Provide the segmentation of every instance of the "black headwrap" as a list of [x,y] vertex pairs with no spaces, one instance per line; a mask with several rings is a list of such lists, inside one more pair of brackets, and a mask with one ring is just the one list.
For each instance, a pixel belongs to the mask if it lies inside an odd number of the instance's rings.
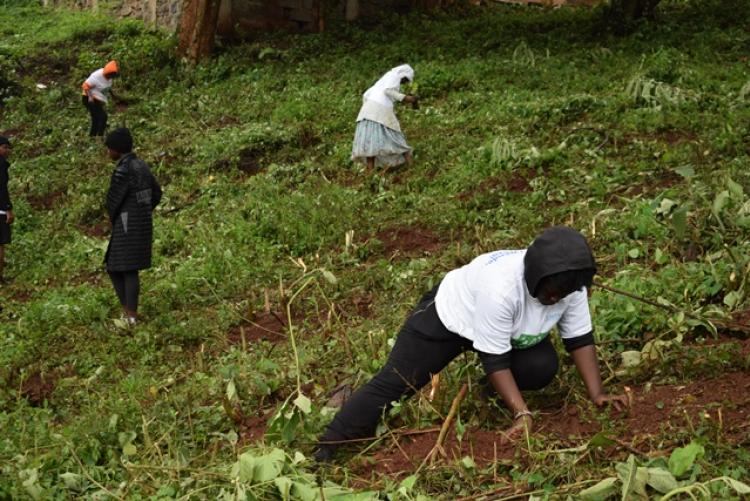
[[524,277],[530,294],[535,297],[540,281],[545,277],[563,272],[588,270],[589,279],[596,271],[596,264],[590,248],[585,238],[582,234],[575,230],[564,226],[556,226],[547,229],[538,237],[534,241],[528,249],[524,258]]
[[129,129],[124,127],[120,127],[109,133],[106,138],[105,145],[109,148],[123,154],[130,153],[132,150],[133,140]]

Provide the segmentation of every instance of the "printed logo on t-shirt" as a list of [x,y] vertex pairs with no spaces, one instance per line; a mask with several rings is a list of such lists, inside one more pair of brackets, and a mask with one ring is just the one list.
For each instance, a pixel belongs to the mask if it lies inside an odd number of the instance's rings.
[[523,349],[528,348],[537,344],[547,337],[549,332],[545,332],[534,335],[524,333],[517,337],[511,339],[511,346],[515,349]]

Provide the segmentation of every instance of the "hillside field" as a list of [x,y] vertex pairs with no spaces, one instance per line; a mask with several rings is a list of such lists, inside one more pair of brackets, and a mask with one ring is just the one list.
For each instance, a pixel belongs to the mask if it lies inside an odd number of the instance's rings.
[[[176,37],[140,23],[11,0],[0,18],[0,133],[12,137],[10,193],[15,206],[14,241],[7,247],[9,283],[0,287],[0,499],[416,500],[609,499],[748,499],[750,475],[750,10],[745,0],[662,0],[656,18],[615,31],[601,8],[547,9],[514,5],[455,6],[443,11],[390,14],[361,25],[330,24],[325,34],[259,34],[249,42],[219,42],[214,58],[193,68],[175,56]],[[533,433],[509,445],[500,434],[513,423],[509,412],[482,397],[478,384],[484,372],[475,354],[463,354],[442,373],[432,401],[426,391],[395,405],[373,439],[349,447],[323,468],[311,460],[315,441],[335,412],[332,401],[364,383],[382,367],[399,327],[420,296],[450,270],[489,250],[522,248],[553,223],[570,225],[587,235],[599,263],[598,283],[649,299],[656,307],[595,286],[590,301],[605,388],[630,396],[630,410],[595,409],[560,342],[561,370],[551,386],[524,396],[535,414]],[[123,329],[116,297],[102,264],[110,229],[103,203],[113,167],[102,144],[87,137],[88,115],[79,98],[82,80],[112,57],[122,68],[109,109],[110,126],[126,125],[133,131],[136,152],[150,164],[165,193],[154,215],[154,266],[142,275],[139,325]],[[396,112],[415,153],[415,165],[372,173],[349,159],[361,94],[387,70],[404,62],[413,65],[420,109],[398,105]],[[465,382],[469,388],[436,461],[426,461],[453,401]]]

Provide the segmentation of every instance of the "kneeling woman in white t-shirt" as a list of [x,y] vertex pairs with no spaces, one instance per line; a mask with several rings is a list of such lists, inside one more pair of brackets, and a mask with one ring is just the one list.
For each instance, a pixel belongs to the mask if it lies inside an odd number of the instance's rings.
[[505,435],[511,438],[532,427],[532,417],[520,391],[541,389],[551,382],[558,370],[558,356],[547,334],[555,325],[583,380],[592,401],[599,406],[611,401],[618,407],[626,403],[623,395],[612,396],[603,392],[589,311],[586,288],[590,287],[596,270],[596,263],[586,240],[578,231],[559,226],[546,229],[526,250],[502,250],[480,255],[467,265],[449,272],[438,286],[424,295],[403,326],[385,365],[375,377],[355,392],[333,419],[320,441],[315,455],[318,460],[329,460],[335,451],[337,442],[371,436],[384,411],[390,404],[422,387],[463,351],[472,350],[478,353],[490,383],[515,416],[515,422]]

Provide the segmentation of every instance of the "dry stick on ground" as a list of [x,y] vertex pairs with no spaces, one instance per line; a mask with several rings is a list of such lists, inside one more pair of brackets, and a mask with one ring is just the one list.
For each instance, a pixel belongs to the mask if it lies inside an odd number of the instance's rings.
[[422,462],[417,470],[420,471],[428,462],[432,463],[435,457],[438,453],[445,457],[446,455],[442,446],[453,419],[457,413],[461,403],[468,391],[468,384],[464,383],[457,395],[452,402],[450,410],[442,426],[437,440],[435,445]]
[[[380,440],[385,437],[381,436],[376,437],[366,437],[362,438],[328,441],[322,441],[314,442],[317,444],[325,444],[327,445],[332,444],[339,445]],[[419,435],[422,434],[433,433],[442,429],[438,427],[433,427],[431,428],[416,430],[405,430],[401,431],[397,430],[390,430],[389,432],[394,435],[405,436]]]

